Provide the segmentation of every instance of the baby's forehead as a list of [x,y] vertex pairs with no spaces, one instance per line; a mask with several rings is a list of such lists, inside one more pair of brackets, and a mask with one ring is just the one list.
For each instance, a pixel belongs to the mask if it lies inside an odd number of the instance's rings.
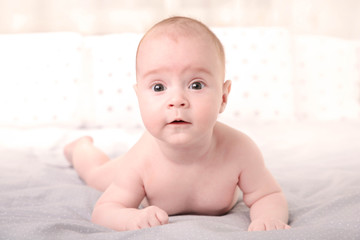
[[170,38],[175,41],[180,41],[186,39],[192,39],[196,38],[198,42],[199,41],[203,41],[207,43],[213,44],[213,45],[217,51],[220,58],[223,63],[225,62],[225,55],[224,50],[222,44],[215,34],[210,31],[207,27],[196,22],[191,23],[165,23],[156,25],[146,33],[142,40],[140,41],[138,51],[144,41],[155,41],[160,39],[164,37]]

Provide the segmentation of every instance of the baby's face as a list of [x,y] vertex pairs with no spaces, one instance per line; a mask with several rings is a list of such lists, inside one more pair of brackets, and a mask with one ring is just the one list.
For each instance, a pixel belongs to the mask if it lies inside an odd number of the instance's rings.
[[135,88],[137,93],[141,113],[144,124],[147,129],[152,135],[161,140],[173,144],[191,144],[191,142],[197,140],[212,131],[223,103],[223,68],[216,48],[211,40],[203,36],[181,36],[171,37],[165,33],[159,34],[154,34],[147,36],[139,48],[137,60],[137,84]]

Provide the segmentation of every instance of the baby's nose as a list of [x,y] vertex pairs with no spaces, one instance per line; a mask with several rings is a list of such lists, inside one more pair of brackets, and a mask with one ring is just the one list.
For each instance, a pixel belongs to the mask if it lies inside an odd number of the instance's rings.
[[189,102],[184,96],[180,95],[175,95],[177,96],[172,96],[172,97],[169,102],[168,105],[169,108],[185,108],[189,107]]

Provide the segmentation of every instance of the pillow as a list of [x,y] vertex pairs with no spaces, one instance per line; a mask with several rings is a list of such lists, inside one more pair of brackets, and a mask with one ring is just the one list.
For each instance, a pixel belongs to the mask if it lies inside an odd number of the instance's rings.
[[355,119],[359,117],[359,83],[360,77],[359,70],[357,66],[359,60],[356,55],[357,43],[353,41],[323,36],[307,36],[303,35],[295,37],[296,72],[296,76],[294,84],[295,92],[296,115],[300,119],[332,120],[349,119]]
[[85,37],[85,45],[89,55],[89,60],[90,72],[88,78],[92,80],[92,84],[89,88],[90,94],[92,100],[85,125],[88,127],[113,127],[136,128],[142,127],[142,123],[136,95],[133,87],[136,82],[135,62],[137,46],[142,36],[143,35],[132,33],[123,33],[101,36],[95,36]]
[[226,78],[232,80],[232,87],[227,108],[220,118],[224,121],[235,121],[244,120],[248,121],[259,120],[285,120],[294,118],[292,78],[292,74],[291,37],[287,30],[280,28],[260,28],[234,28],[214,29],[214,31],[222,42],[224,46],[226,55]]
[[1,68],[0,75],[0,107],[1,111],[0,120],[0,127],[31,127],[47,125],[77,126],[81,125],[82,114],[80,109],[81,99],[80,90],[82,82],[82,55],[81,51],[82,37],[74,33],[47,33],[45,34],[34,34],[0,35],[0,64]]

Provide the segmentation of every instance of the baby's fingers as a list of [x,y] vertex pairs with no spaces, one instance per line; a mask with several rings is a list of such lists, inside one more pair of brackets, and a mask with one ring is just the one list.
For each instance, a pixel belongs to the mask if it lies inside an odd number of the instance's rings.
[[282,226],[284,227],[280,229],[291,229],[291,226],[290,226],[286,224],[284,225],[286,226]]
[[169,219],[168,214],[164,211],[161,209],[157,209],[160,210],[156,212],[156,217],[161,225],[167,224]]
[[248,231],[265,231],[266,229],[266,227],[264,223],[257,221],[253,221],[255,222],[252,222],[248,228]]
[[256,220],[251,223],[248,229],[248,231],[264,231],[275,230],[288,229],[292,228],[290,226],[282,222],[282,221],[270,219],[265,220],[258,219],[260,220]]
[[168,222],[168,216],[166,212],[159,208],[154,206],[153,206],[146,208],[147,214],[147,222],[149,227],[159,226],[160,225],[167,224]]
[[149,217],[148,215],[147,224],[148,222],[148,227],[152,227],[161,225],[161,224],[157,218],[156,215],[150,215]]
[[292,228],[290,226],[280,221],[277,221],[275,224],[275,229],[277,230],[288,229]]

